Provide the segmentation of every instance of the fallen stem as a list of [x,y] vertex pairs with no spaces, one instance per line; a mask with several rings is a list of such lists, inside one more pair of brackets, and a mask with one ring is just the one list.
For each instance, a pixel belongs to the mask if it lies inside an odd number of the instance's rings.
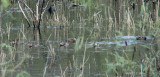
[[22,12],[22,13],[24,16],[30,28],[30,23],[28,19],[23,10],[18,0],[19,7]]

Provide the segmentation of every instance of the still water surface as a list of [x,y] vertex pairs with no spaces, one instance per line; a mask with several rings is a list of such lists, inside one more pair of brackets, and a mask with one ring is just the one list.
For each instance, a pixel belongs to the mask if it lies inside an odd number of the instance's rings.
[[[83,7],[73,7],[67,8],[72,3],[64,2],[58,2],[54,5],[57,9],[57,13],[53,16],[59,15],[60,21],[58,24],[54,18],[50,17],[50,14],[46,11],[44,18],[39,31],[37,29],[33,31],[33,27],[27,29],[27,25],[20,10],[15,11],[8,9],[5,13],[2,19],[2,27],[5,30],[1,30],[1,34],[3,34],[3,42],[5,38],[7,42],[9,40],[8,45],[13,40],[17,40],[22,43],[13,48],[16,50],[15,59],[12,64],[17,64],[25,57],[24,62],[15,70],[10,74],[5,76],[16,76],[18,72],[24,71],[28,72],[31,77],[43,77],[41,76],[50,77],[58,77],[62,76],[69,77],[75,77],[79,76],[83,72],[84,77],[92,77],[121,76],[122,74],[125,76],[132,76],[127,74],[132,72],[130,71],[122,73],[124,70],[117,68],[118,74],[113,70],[109,72],[109,67],[113,65],[117,62],[117,60],[114,54],[117,53],[122,56],[128,60],[132,60],[134,51],[136,50],[134,58],[134,62],[140,62],[140,58],[139,53],[147,53],[152,51],[146,47],[153,47],[154,51],[157,44],[154,38],[151,34],[150,30],[144,32],[140,31],[138,27],[134,27],[136,26],[138,21],[135,21],[136,23],[133,27],[130,23],[130,28],[126,21],[125,24],[126,17],[130,14],[136,20],[140,20],[138,19],[140,12],[140,4],[136,3],[136,8],[133,12],[132,6],[127,3],[129,1],[121,1],[121,5],[119,5],[115,2],[111,0],[105,1],[107,0],[101,0],[94,3],[91,3],[92,7],[87,8]],[[72,43],[66,47],[60,47],[60,42],[67,40],[69,38],[75,38],[82,40],[84,38],[82,47],[76,51],[76,43]],[[116,8],[120,7],[120,12],[119,12],[121,16],[120,20],[118,20]],[[137,40],[136,37],[138,36],[144,36],[148,39],[144,40]],[[10,27],[10,31],[8,33],[6,28],[7,22]],[[92,47],[95,42],[99,44],[96,48]],[[140,77],[139,68],[135,75]],[[66,17],[67,23],[64,24],[63,17]],[[29,44],[33,44],[33,47],[29,47]],[[8,39],[8,34],[10,33],[10,38]],[[25,9],[26,13],[29,9]],[[34,3],[30,3],[29,2],[30,6]],[[83,65],[84,62],[84,67]]]

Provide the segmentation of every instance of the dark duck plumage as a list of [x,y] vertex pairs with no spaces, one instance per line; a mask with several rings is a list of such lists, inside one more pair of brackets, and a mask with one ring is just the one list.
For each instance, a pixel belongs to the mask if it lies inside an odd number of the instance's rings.
[[48,10],[48,11],[52,16],[56,11],[56,10],[54,6],[52,5],[51,5]]

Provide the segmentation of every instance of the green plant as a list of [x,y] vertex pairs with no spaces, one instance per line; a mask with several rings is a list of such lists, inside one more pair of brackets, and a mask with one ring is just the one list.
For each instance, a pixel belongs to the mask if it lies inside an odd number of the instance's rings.
[[31,77],[29,73],[25,71],[22,71],[15,76],[17,77]]
[[124,59],[126,58],[122,56],[120,56],[116,51],[115,54],[112,54],[115,59],[115,61],[113,62],[109,62],[109,60],[108,59],[104,59],[106,60],[107,69],[107,73],[110,73],[112,71],[118,74],[120,71],[118,71],[118,69],[125,73],[128,72],[134,72],[132,71],[136,72],[134,71],[137,66],[137,64],[135,62],[128,59]]
[[77,41],[76,39],[75,51],[77,51],[82,48],[84,41],[84,36],[82,37],[78,37]]
[[10,5],[9,0],[1,0],[2,4],[1,6],[2,8],[1,7],[2,10],[6,8]]
[[12,49],[12,46],[9,45],[5,43],[2,43],[1,46],[3,48],[7,48],[11,53]]

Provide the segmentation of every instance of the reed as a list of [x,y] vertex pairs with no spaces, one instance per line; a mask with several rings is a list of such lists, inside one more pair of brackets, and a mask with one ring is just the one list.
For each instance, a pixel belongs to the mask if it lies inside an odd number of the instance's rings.
[[[46,11],[44,10],[42,10],[44,7],[46,9],[47,5],[48,7],[49,0],[46,4],[46,7],[45,4],[45,0],[43,0],[41,7],[40,6],[40,0],[38,0],[36,4],[36,10],[35,8],[36,12],[29,7],[26,2],[22,1],[18,1],[19,7],[22,12],[23,15],[27,22],[30,28],[31,24],[32,21],[32,25],[34,26],[35,29],[37,26],[38,30],[40,28],[40,24],[42,20],[44,12]],[[24,12],[22,7],[21,4],[22,3],[27,7],[29,8],[30,13],[27,14],[30,16],[27,16],[25,12]],[[39,9],[40,8],[41,8],[40,12]]]
[[[11,75],[18,69],[19,71],[16,76],[32,76],[25,70],[20,69],[27,60],[34,62],[32,59],[34,59],[34,54],[38,55],[38,59],[40,56],[40,50],[47,50],[47,56],[45,63],[44,62],[43,77],[45,77],[49,72],[46,70],[50,70],[49,66],[56,65],[60,65],[57,71],[61,70],[59,76],[66,77],[69,69],[73,70],[72,74],[79,77],[86,76],[85,71],[89,71],[90,74],[94,73],[94,77],[97,69],[101,73],[102,71],[106,73],[105,76],[133,76],[155,76],[155,77],[159,76],[159,68],[160,70],[159,61],[160,57],[159,56],[160,52],[159,51],[160,48],[159,43],[159,36],[160,32],[159,27],[160,23],[158,13],[159,0],[158,3],[150,1],[147,4],[147,1],[143,2],[143,0],[130,2],[126,1],[108,0],[109,1],[99,0],[100,1],[92,0],[77,0],[65,2],[66,1],[55,1],[54,6],[56,7],[56,11],[53,16],[46,15],[45,10],[40,10],[40,8],[48,8],[49,2],[45,3],[38,0],[34,4],[35,9],[28,5],[30,1],[22,1],[18,1],[18,5],[25,19],[30,27],[33,25],[34,28],[40,28],[41,23],[46,27],[41,27],[41,29],[32,31],[24,28],[26,24],[21,23],[21,29],[17,31],[16,36],[12,38],[12,28],[15,26],[14,23],[5,23],[5,27],[1,25],[0,34],[0,47],[1,51],[0,56],[0,67],[2,72],[1,76],[4,77]],[[125,40],[116,40],[115,37],[118,36],[147,36],[149,35],[153,35],[154,39],[151,39],[151,42],[146,44],[149,40],[130,40],[134,42],[133,44]],[[68,47],[64,47],[64,51],[58,51],[59,47],[59,41],[64,41],[68,39],[68,37],[75,37],[78,36],[75,44],[69,45]],[[59,60],[59,55],[60,53],[65,54],[71,54],[72,60],[67,61],[68,67],[58,62]],[[89,42],[94,42],[96,41],[100,42],[101,45],[94,51],[93,47],[89,46]],[[124,41],[125,46],[121,46],[119,42],[115,43],[118,41]],[[26,13],[23,9],[25,5],[29,9]],[[9,43],[14,39],[13,44],[14,42],[15,46]],[[34,47],[36,42],[40,47]],[[20,41],[24,44],[15,44]],[[110,4],[107,5],[103,2],[109,2]],[[66,57],[66,55],[60,56],[60,57],[61,58]],[[44,38],[48,38],[47,39],[44,44]],[[103,65],[99,67],[98,63]],[[48,26],[50,27],[51,30],[48,30]],[[44,32],[41,36],[40,32]],[[110,42],[115,44],[107,44]],[[95,61],[97,57],[99,61]],[[102,56],[97,56],[98,53]],[[49,32],[49,35],[45,34]],[[104,37],[106,39],[100,39]],[[72,4],[74,2],[76,4]],[[84,7],[80,6],[84,5]],[[95,68],[93,71],[93,67]],[[53,63],[49,62],[52,61]],[[100,68],[105,67],[107,68]],[[103,3],[105,4],[99,4]]]

